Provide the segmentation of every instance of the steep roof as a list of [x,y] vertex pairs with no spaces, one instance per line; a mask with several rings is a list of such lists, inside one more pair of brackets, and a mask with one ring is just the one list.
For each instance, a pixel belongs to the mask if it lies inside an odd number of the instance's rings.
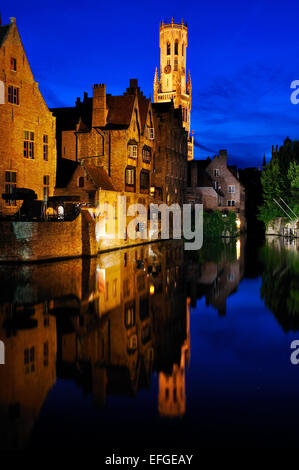
[[140,116],[141,126],[143,132],[146,124],[146,120],[148,112],[150,101],[150,100],[142,96],[138,96],[139,112]]
[[85,165],[84,168],[88,174],[90,178],[97,188],[100,188],[104,190],[108,190],[115,191],[115,188],[113,184],[111,179],[103,167],[92,166],[90,165]]
[[107,128],[115,128],[124,129],[129,127],[131,120],[135,100],[135,96],[131,95],[114,96],[108,95],[106,97],[107,101],[107,105],[109,110],[107,118]]
[[0,47],[1,47],[6,38],[6,37],[11,26],[11,24],[7,25],[4,25],[0,26]]

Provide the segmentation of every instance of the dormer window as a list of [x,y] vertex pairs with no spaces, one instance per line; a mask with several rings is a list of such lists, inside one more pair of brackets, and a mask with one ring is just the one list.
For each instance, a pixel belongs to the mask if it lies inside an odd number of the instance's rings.
[[11,71],[16,71],[17,69],[16,59],[12,57],[11,56],[10,63],[10,67]]

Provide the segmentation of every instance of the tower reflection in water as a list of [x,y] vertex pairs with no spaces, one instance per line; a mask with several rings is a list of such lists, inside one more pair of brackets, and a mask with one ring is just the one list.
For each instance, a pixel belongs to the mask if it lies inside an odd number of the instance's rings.
[[74,380],[86,393],[91,393],[94,406],[105,406],[107,395],[120,395],[135,396],[141,388],[151,389],[151,378],[154,371],[158,377],[158,412],[161,417],[182,417],[186,411],[185,377],[189,366],[190,350],[189,307],[202,295],[224,315],[226,297],[236,290],[242,276],[243,264],[242,243],[238,257],[235,243],[233,260],[221,255],[219,259],[202,261],[198,254],[190,260],[184,251],[183,243],[171,241],[106,253],[94,259],[80,259],[35,265],[11,266],[0,266],[0,275],[3,288],[0,295],[0,338],[4,341],[6,349],[6,365],[0,367],[0,445],[4,448],[26,448],[36,420],[48,394],[58,378]]

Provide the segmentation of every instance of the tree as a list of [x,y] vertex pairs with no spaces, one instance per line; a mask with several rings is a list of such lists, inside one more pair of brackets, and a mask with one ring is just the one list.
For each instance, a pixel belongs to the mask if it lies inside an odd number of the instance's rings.
[[261,180],[263,192],[263,204],[259,209],[259,214],[258,218],[263,221],[266,225],[276,217],[284,217],[285,214],[274,201],[274,199],[279,202],[281,197],[293,210],[299,204],[298,197],[298,190],[297,167],[299,163],[299,142],[290,140],[287,136],[284,143],[277,152],[275,152],[271,160],[266,166],[265,170],[261,173]]

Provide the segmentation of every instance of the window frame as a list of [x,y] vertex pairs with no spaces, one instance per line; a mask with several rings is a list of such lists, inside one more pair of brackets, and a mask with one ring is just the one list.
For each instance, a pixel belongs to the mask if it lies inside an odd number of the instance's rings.
[[[125,169],[125,185],[126,189],[128,186],[129,190],[130,190],[134,189],[135,191],[136,185],[136,168],[131,166],[127,166]],[[128,182],[128,180],[127,176],[129,172],[133,175],[133,182]],[[132,179],[130,178],[129,178],[130,180]]]
[[[23,154],[24,158],[33,160],[35,158],[34,155],[34,151],[35,133],[32,131],[28,130],[24,130],[24,137]],[[28,133],[28,135],[26,138],[26,133]]]
[[17,87],[13,85],[8,85],[8,103],[18,106],[19,106],[19,87]]
[[[150,173],[149,171],[145,169],[141,169],[139,178],[140,190],[141,193],[148,193],[150,189]],[[147,186],[143,185],[142,183],[142,179],[144,176],[145,174],[147,178]]]
[[43,159],[44,161],[48,161],[49,157],[49,149],[48,138],[48,134],[44,134],[43,137]]
[[[17,188],[17,172],[14,170],[5,170],[4,181],[4,189],[5,194],[13,194],[14,191],[10,189],[15,189]],[[11,206],[16,207],[17,205],[16,200],[10,199],[9,200],[5,200],[5,205],[7,206]],[[15,181],[12,181],[14,180],[10,178],[13,173],[15,176]],[[9,173],[9,179],[6,178]],[[8,187],[9,189],[7,192]]]
[[227,207],[236,207],[235,203],[237,202],[234,200],[227,200]]
[[17,59],[13,57],[11,57],[10,60],[10,70],[14,72],[18,71],[17,70]]

